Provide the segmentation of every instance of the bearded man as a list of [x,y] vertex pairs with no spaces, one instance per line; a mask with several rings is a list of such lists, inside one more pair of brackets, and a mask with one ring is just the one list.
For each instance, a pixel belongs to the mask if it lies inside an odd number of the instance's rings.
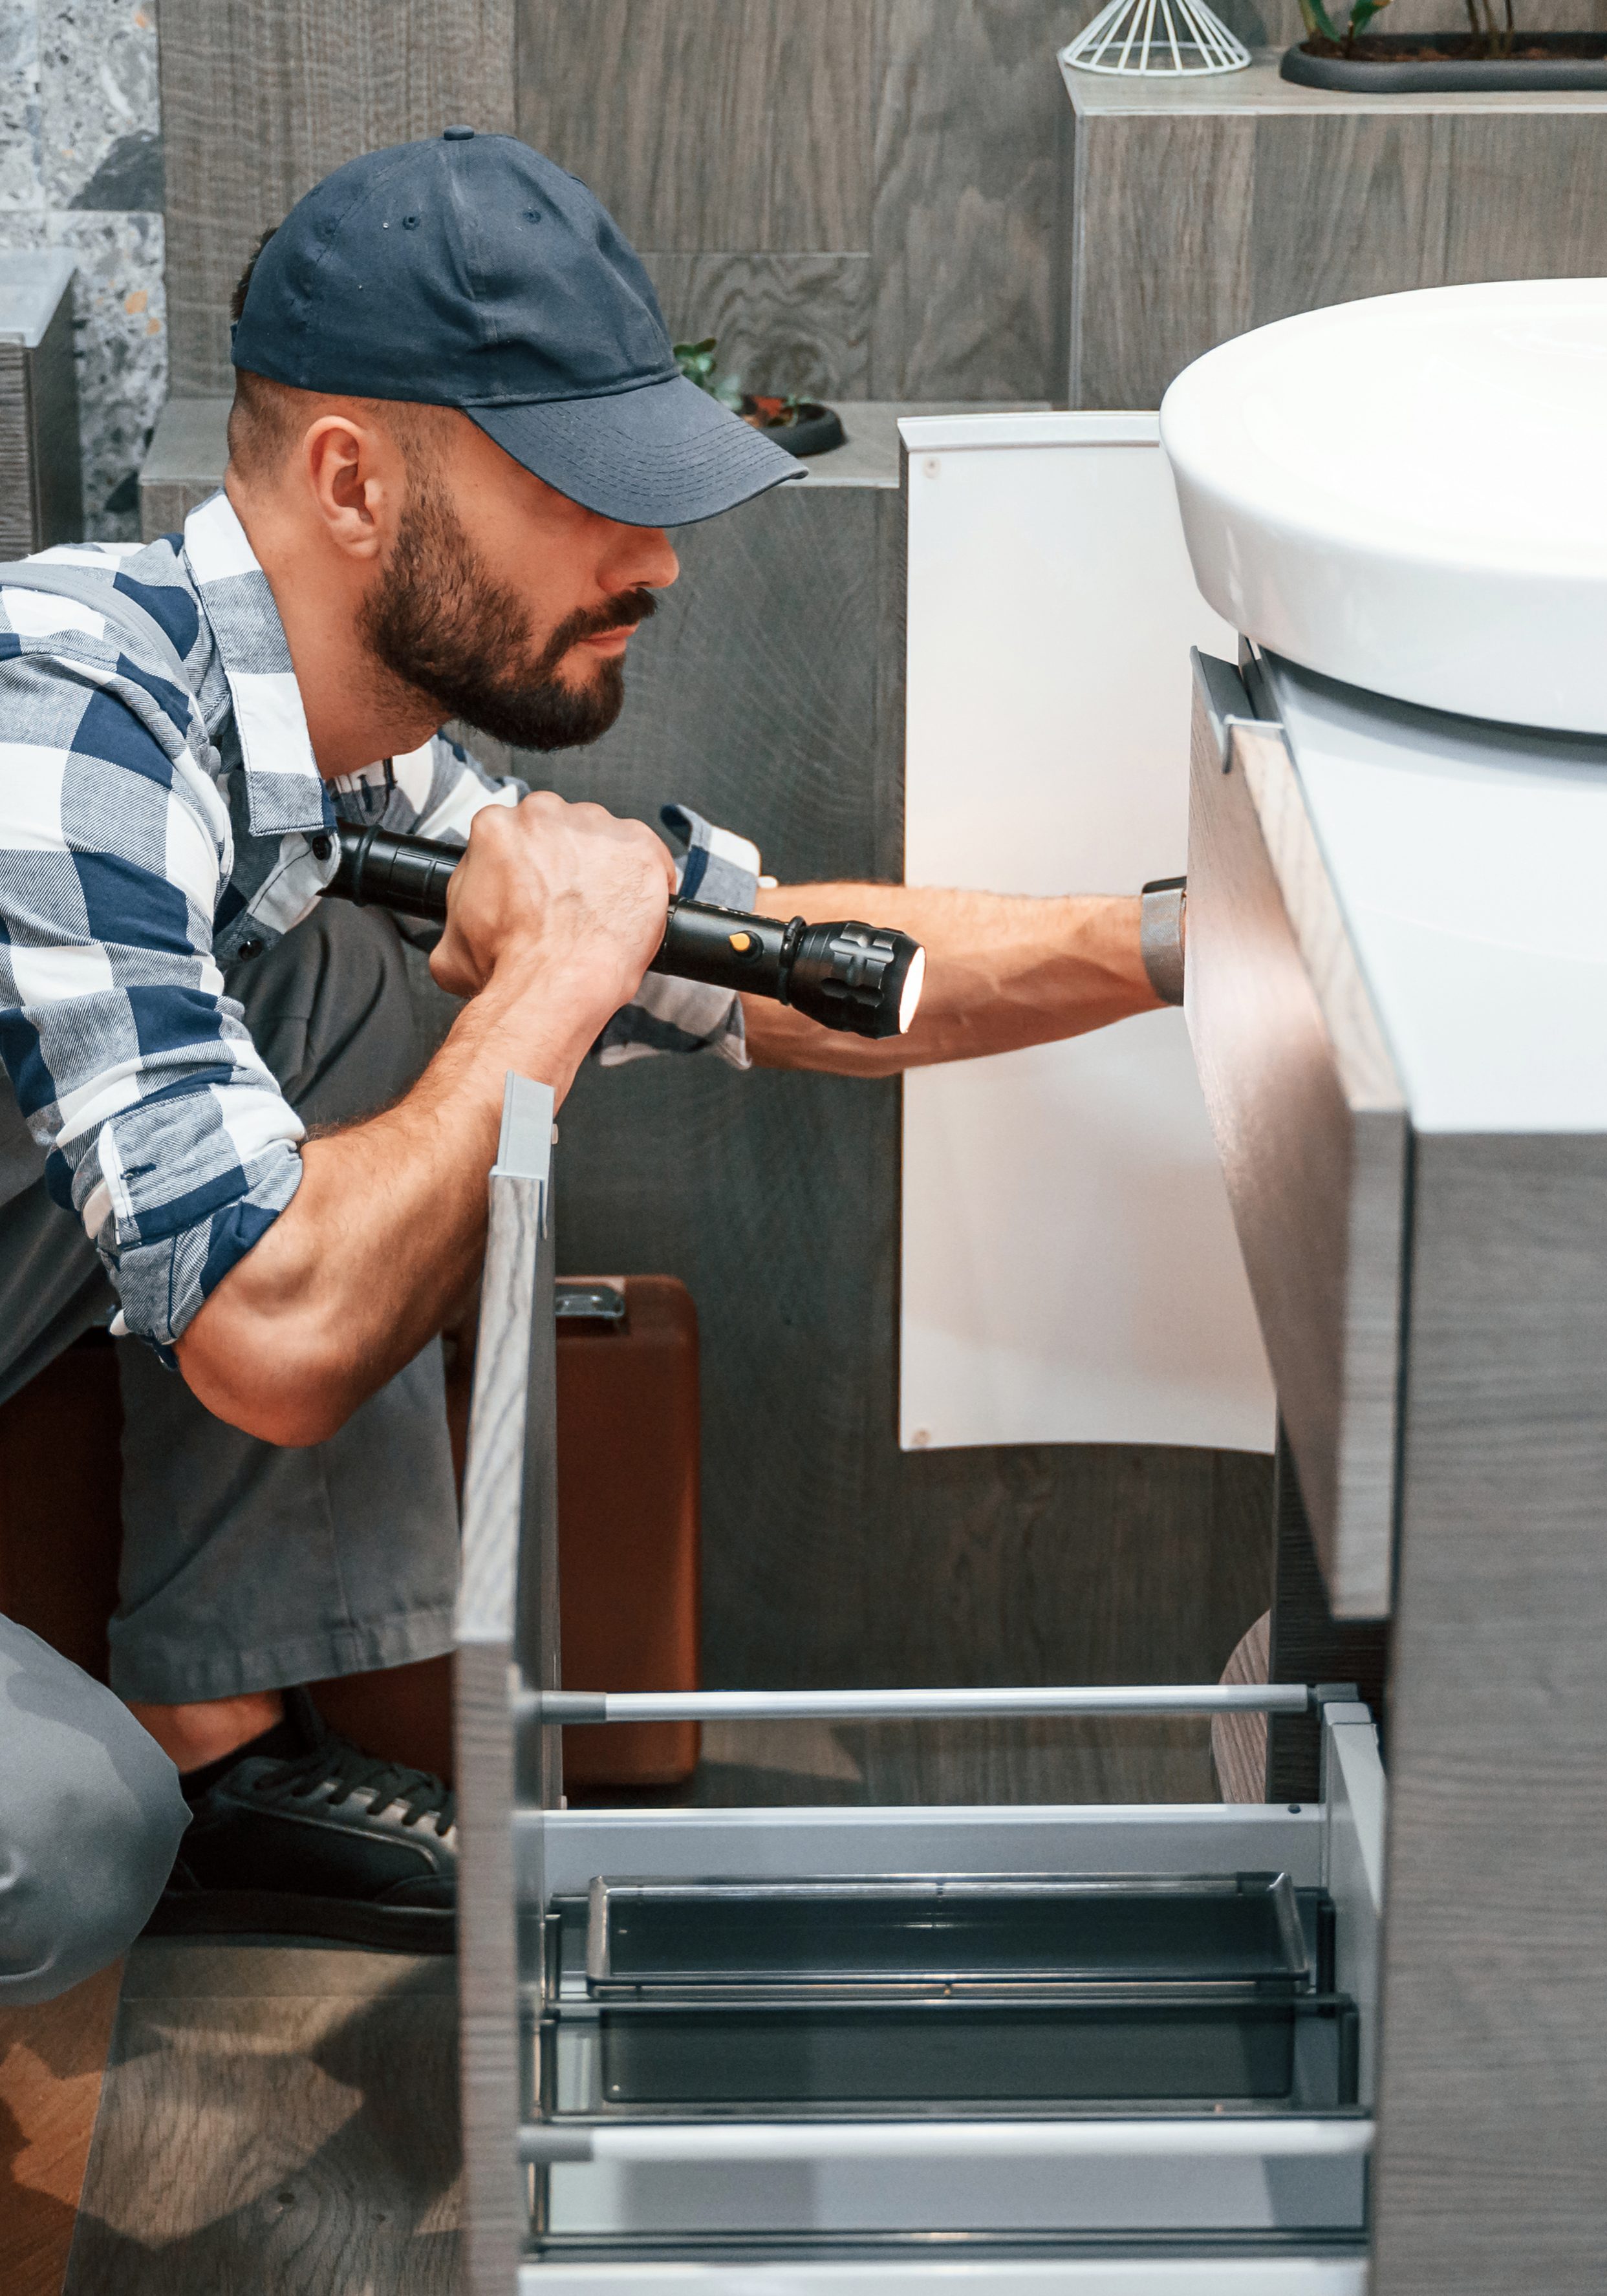
[[[304,1685],[432,1657],[450,1646],[457,1522],[439,1345],[476,1283],[505,1071],[568,1088],[580,1062],[662,1048],[866,1072],[1048,1040],[1154,1006],[1136,899],[1037,901],[839,887],[777,890],[780,913],[877,914],[927,942],[927,999],[908,1037],[862,1044],[710,988],[645,977],[677,873],[647,826],[492,777],[439,729],[458,718],[527,750],[588,742],[618,714],[627,640],[677,570],[666,529],[714,515],[799,472],[793,460],[682,378],[644,267],[586,188],[516,140],[458,127],[337,169],[266,240],[238,295],[225,488],[143,550],[60,549],[0,573],[0,1397],[96,1323],[123,1336],[125,1546],[107,1691],[18,1627],[0,1620],[0,2000],[44,1998],[114,1956],[152,1914],[168,1929],[277,1929],[414,1949],[451,1944],[455,1880],[451,1800],[440,1780],[372,1759],[319,1724]],[[463,1007],[421,1077],[398,930],[376,912],[324,903],[342,821],[464,841],[431,972]],[[701,898],[750,907],[758,856],[742,839],[678,815]]]

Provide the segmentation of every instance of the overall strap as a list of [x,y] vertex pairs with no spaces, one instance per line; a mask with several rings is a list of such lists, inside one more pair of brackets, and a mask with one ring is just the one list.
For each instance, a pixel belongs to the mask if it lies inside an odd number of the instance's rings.
[[163,663],[169,678],[183,691],[192,692],[186,668],[169,635],[149,611],[125,593],[106,586],[103,571],[98,577],[86,568],[25,561],[0,565],[0,587],[20,587],[70,598],[102,615],[116,630],[141,637]]

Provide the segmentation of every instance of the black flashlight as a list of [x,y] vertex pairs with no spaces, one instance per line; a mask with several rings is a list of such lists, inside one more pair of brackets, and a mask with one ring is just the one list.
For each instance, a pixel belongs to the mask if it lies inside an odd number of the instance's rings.
[[[925,952],[908,934],[853,921],[807,924],[801,917],[783,922],[672,897],[661,944],[651,971],[775,999],[827,1028],[874,1038],[906,1033],[914,1017],[923,981]],[[404,834],[340,825],[340,865],[324,892],[420,919],[443,922],[447,914],[447,886],[463,848]]]

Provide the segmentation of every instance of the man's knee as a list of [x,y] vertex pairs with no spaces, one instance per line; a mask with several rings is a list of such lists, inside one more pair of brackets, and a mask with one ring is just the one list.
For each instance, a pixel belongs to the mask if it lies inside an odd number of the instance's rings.
[[117,1699],[28,1631],[0,1619],[0,2005],[47,2000],[117,1957],[145,1926],[170,1870],[189,1816],[171,1762]]
[[255,1044],[293,1106],[310,1123],[348,1123],[377,1111],[407,1089],[420,1067],[406,956],[396,926],[384,914],[336,900],[324,902],[262,957],[230,967],[227,989],[240,999]]

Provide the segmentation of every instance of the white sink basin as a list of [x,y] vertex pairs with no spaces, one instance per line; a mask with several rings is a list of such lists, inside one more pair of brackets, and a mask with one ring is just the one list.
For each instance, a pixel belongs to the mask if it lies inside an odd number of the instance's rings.
[[1524,725],[1607,734],[1607,279],[1480,283],[1369,299],[1279,321],[1223,345],[1187,367],[1166,393],[1160,417],[1196,578],[1208,603],[1248,636],[1311,669],[1432,709]]

